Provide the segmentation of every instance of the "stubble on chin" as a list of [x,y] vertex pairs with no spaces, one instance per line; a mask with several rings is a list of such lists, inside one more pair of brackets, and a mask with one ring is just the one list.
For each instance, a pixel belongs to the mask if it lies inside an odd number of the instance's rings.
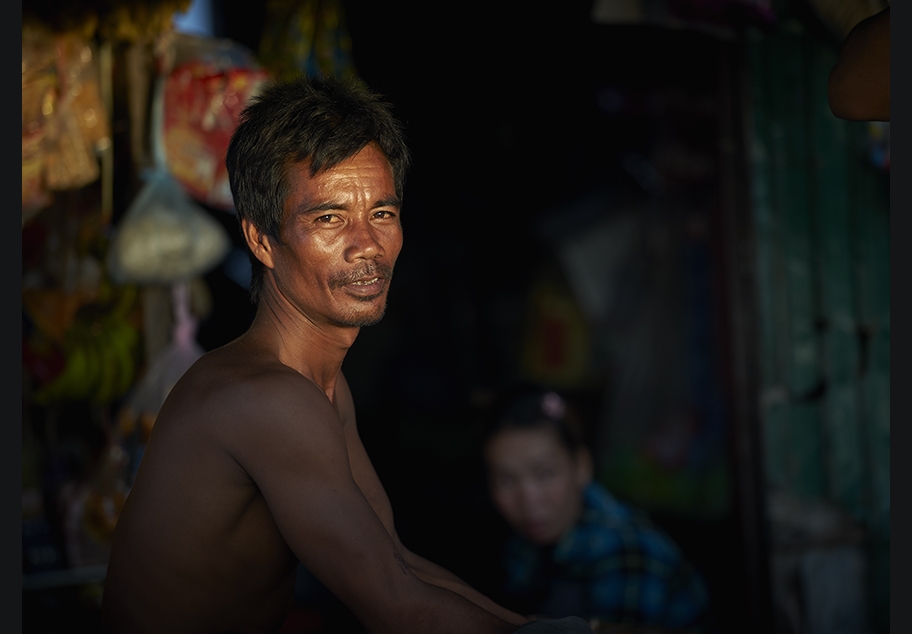
[[346,318],[343,318],[337,321],[337,325],[345,327],[356,327],[358,328],[375,325],[381,321],[385,314],[386,307],[385,302],[378,311],[370,314],[354,314]]
[[385,286],[381,292],[376,295],[367,297],[352,297],[353,300],[359,302],[363,305],[376,304],[373,310],[364,311],[354,310],[348,315],[340,318],[336,322],[338,326],[349,327],[362,327],[374,325],[380,322],[385,315],[387,304],[387,296],[392,276],[393,268],[383,263],[374,263],[352,274],[341,274],[334,276],[330,283],[331,287],[339,289],[352,282],[363,277],[378,275],[385,279]]
[[381,321],[385,315],[387,304],[387,288],[380,295],[372,297],[352,298],[364,305],[376,304],[369,310],[362,311],[356,310],[352,310],[348,315],[340,316],[336,321],[337,325],[344,327],[356,327],[358,328],[375,325]]

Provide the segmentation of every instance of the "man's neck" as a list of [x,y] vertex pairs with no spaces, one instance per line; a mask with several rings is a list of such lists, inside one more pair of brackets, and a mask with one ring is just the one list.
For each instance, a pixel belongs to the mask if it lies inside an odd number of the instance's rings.
[[302,318],[291,319],[267,305],[261,305],[246,336],[256,346],[267,350],[285,365],[294,369],[313,382],[324,391],[329,399],[334,402],[335,388],[342,364],[349,348],[354,342],[360,329],[356,327],[346,327],[315,323]]

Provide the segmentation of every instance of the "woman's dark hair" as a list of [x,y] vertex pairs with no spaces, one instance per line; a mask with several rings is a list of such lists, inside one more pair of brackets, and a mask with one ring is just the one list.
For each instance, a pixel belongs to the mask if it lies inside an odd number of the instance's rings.
[[[287,178],[289,167],[309,159],[311,177],[333,167],[356,154],[369,144],[375,143],[387,158],[391,167],[397,195],[401,201],[410,157],[399,122],[392,116],[391,107],[356,78],[318,77],[302,77],[293,80],[268,84],[248,103],[232,136],[226,155],[226,163],[235,211],[239,224],[244,218],[269,236],[278,239],[282,224],[285,202],[290,190]],[[257,304],[262,287],[263,265],[250,253],[252,276],[250,288],[251,300]]]
[[575,408],[564,396],[553,390],[544,387],[523,385],[519,387],[505,390],[496,398],[485,423],[482,438],[483,446],[498,433],[510,430],[548,429],[554,432],[564,447],[573,455],[586,446],[584,435]]

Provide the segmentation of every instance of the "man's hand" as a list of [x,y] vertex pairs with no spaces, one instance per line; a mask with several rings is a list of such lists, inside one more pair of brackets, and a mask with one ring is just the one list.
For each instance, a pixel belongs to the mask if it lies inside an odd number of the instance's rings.
[[444,568],[407,550],[398,541],[398,537],[394,537],[402,550],[407,563],[416,575],[427,583],[448,589],[459,594],[489,612],[518,627],[530,621],[530,618],[506,609],[473,588],[457,576]]

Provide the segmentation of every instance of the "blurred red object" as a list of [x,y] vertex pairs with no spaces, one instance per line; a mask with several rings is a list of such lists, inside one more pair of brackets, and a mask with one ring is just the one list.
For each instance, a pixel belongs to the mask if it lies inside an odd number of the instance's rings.
[[187,61],[174,67],[165,80],[163,95],[163,146],[167,169],[195,200],[209,206],[226,211],[234,210],[225,162],[225,156],[231,136],[238,122],[239,115],[249,100],[268,78],[266,71],[253,67],[226,66],[218,61],[202,58]]

